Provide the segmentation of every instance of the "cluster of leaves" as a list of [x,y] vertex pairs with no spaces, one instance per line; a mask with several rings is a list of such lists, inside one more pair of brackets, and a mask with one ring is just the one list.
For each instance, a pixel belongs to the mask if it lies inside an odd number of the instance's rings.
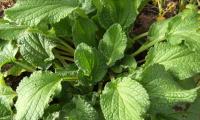
[[[0,120],[36,120],[40,119],[47,120],[63,119],[70,120],[158,120],[200,120],[200,97],[198,91],[198,80],[194,80],[200,72],[200,33],[199,29],[200,25],[198,10],[195,5],[188,5],[182,12],[171,18],[154,23],[148,31],[147,42],[141,45],[139,49],[135,51],[137,37],[130,38],[129,33],[130,29],[139,13],[148,1],[146,0],[17,0],[15,6],[6,10],[4,18],[0,20],[0,65],[1,69],[0,80]],[[24,72],[28,74],[20,82],[15,92],[5,81],[10,76],[20,76]],[[144,51],[148,51],[144,64],[140,64],[134,58]]]

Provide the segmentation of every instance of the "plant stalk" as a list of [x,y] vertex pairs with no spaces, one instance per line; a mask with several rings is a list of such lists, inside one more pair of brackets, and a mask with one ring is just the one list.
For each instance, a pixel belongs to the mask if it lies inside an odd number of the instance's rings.
[[142,38],[147,36],[148,34],[148,32],[144,32],[146,33],[143,33],[137,36],[132,39],[131,40],[132,44],[133,43],[138,40]]

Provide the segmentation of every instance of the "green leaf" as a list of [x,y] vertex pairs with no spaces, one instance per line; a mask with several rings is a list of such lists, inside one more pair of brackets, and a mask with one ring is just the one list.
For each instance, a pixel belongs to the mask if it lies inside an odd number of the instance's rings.
[[125,69],[128,69],[130,72],[135,70],[137,67],[137,61],[135,60],[136,59],[131,56],[127,56],[129,55],[125,56],[122,60],[120,64],[121,67]]
[[42,120],[57,120],[58,119],[60,115],[59,116],[61,109],[60,105],[54,104],[50,106],[45,110],[44,116],[43,114]]
[[93,21],[87,18],[79,17],[75,20],[75,22],[72,29],[73,37],[73,39],[76,45],[80,44],[81,43],[85,43],[89,45],[90,46],[96,47],[97,46],[96,35],[97,27],[93,22]]
[[102,110],[106,119],[107,120],[143,120],[143,116],[146,112],[150,104],[149,99],[149,97],[146,91],[138,82],[131,79],[132,78],[125,77],[123,78],[117,78],[115,81],[114,79],[109,83],[106,85],[100,98],[100,102]]
[[200,97],[198,97],[195,101],[195,102],[190,105],[188,110],[188,108],[187,107],[185,111],[174,114],[170,114],[167,116],[170,116],[177,120],[199,120],[200,118],[200,106],[199,108],[200,104]]
[[107,60],[107,65],[111,66],[114,65],[115,62],[120,59],[123,58],[125,49],[126,49],[127,42],[127,38],[126,35],[119,24],[115,24],[111,26],[104,35],[102,40],[100,41],[99,45],[99,49],[106,58]]
[[97,120],[98,115],[96,111],[90,103],[85,100],[81,97],[79,96],[75,96],[70,103],[66,104],[63,108],[63,113],[62,113],[64,118],[68,118],[70,120]]
[[45,69],[49,67],[50,66],[53,59],[54,59],[54,54],[53,56],[52,50],[55,46],[51,39],[46,37],[43,35],[35,33],[28,33],[26,34],[25,34],[18,40],[20,45],[20,52],[24,59],[28,62],[34,66]]
[[175,107],[181,105],[183,105],[187,103],[193,103],[197,96],[197,92],[198,88],[196,88],[188,90],[183,89],[175,80],[173,76],[168,72],[165,70],[164,66],[156,64],[155,65],[148,67],[150,68],[145,69],[142,75],[142,83],[148,92],[149,96],[150,96],[151,104],[150,112],[153,113],[165,113],[163,114],[171,113],[175,112]]
[[81,7],[84,11],[85,9],[85,11],[87,14],[93,12],[95,10],[93,5],[92,2],[94,0],[79,0],[80,4],[81,2]]
[[78,8],[78,4],[77,0],[58,0],[60,1],[54,0],[17,0],[17,2],[13,8],[7,9],[5,13],[6,17],[7,18],[20,24],[24,24],[32,26],[36,26],[37,25],[41,22],[44,21],[50,23],[54,23],[58,22],[69,15]]
[[16,53],[17,55],[18,48],[15,46],[10,42],[9,42],[5,44],[4,45],[1,49],[0,52],[0,67],[1,67],[6,64],[12,62],[16,60],[15,57]]
[[146,62],[144,66],[145,67],[147,67],[156,63],[161,64],[175,76],[181,80],[191,77],[200,72],[200,60],[199,62],[200,57],[199,53],[192,51],[185,46],[183,45],[178,45],[174,46],[167,43],[161,43],[154,46],[154,47],[150,49],[146,58]]
[[[98,4],[98,16],[99,22],[103,28],[109,28],[112,24],[117,23],[119,23],[123,28],[127,28],[128,27],[132,24],[133,24],[136,18],[139,13],[139,7],[143,4],[145,3],[143,2],[147,0],[100,0]],[[98,0],[94,1],[97,3]]]
[[107,71],[107,68],[106,63],[104,58],[99,51],[98,51],[94,48],[92,48],[86,44],[82,43],[81,44],[80,43],[76,49],[75,54],[75,62],[78,67],[79,68],[82,73],[83,71],[84,76],[89,77],[87,78],[91,81],[89,82],[97,82],[101,80],[102,80],[105,75]]
[[78,69],[76,65],[74,64],[72,64],[64,68],[60,68],[56,69],[56,74],[60,76],[63,80],[68,79],[72,78],[70,79],[72,79],[78,76]]
[[15,119],[18,120],[37,120],[43,116],[44,110],[48,105],[57,88],[60,86],[61,80],[59,76],[50,72],[45,72],[37,71],[39,72],[34,72],[28,79],[27,77],[22,80],[19,85],[16,91],[17,91],[18,97],[17,101],[15,105],[17,112]]
[[200,33],[199,29],[200,25],[200,21],[199,19],[200,15],[196,6],[190,5],[188,5],[186,9],[182,12],[180,13],[176,16],[172,18],[165,21],[159,22],[153,25],[149,31],[149,36],[151,40],[156,40],[158,41],[167,40],[172,44],[179,44],[183,41],[185,42],[183,43],[191,48],[189,49],[196,50],[200,50],[200,41],[199,43]]
[[0,23],[0,38],[6,40],[14,40],[18,38],[18,37],[28,28],[24,26],[20,26],[7,23],[2,23],[4,24]]
[[3,78],[3,76],[4,75],[0,74],[0,120],[11,120],[13,116],[13,111],[12,113],[11,105],[13,105],[13,99],[16,95],[16,93],[11,89],[13,88],[11,88],[5,84],[5,82]]
[[13,118],[13,113],[9,104],[7,101],[0,100],[0,120],[12,120]]
[[71,37],[72,35],[72,27],[71,23],[72,25],[71,19],[67,17],[67,18],[60,20],[60,22],[53,24],[53,26],[56,36],[61,37]]

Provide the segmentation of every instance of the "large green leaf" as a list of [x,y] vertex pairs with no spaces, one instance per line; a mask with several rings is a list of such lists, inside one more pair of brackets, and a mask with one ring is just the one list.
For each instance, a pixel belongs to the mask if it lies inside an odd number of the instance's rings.
[[85,76],[89,78],[90,82],[97,82],[101,80],[102,80],[107,71],[107,66],[104,58],[99,51],[98,51],[94,48],[92,48],[86,44],[82,43],[81,44],[80,43],[76,49],[75,54],[75,62],[78,67],[79,67],[81,73],[82,71],[84,75]]
[[188,4],[187,9],[180,13],[176,16],[170,19],[160,22],[155,23],[151,28],[149,31],[149,36],[151,40],[155,40],[159,41],[163,40],[167,40],[172,44],[178,44],[182,42],[182,41],[193,50],[199,50],[200,46],[200,40],[199,42],[200,36],[200,30],[199,32],[200,24],[200,19],[199,21],[200,14],[198,13],[198,9],[195,7],[197,6],[189,5]]
[[17,39],[20,35],[21,34],[28,28],[25,26],[20,26],[7,23],[0,23],[0,38],[6,40],[12,40]]
[[68,118],[70,120],[97,120],[98,116],[96,115],[98,115],[96,111],[90,103],[85,100],[81,97],[79,96],[75,96],[70,103],[66,104],[63,108],[62,118],[65,117],[63,118]]
[[145,67],[147,67],[151,65],[156,63],[161,64],[174,75],[181,80],[191,77],[200,72],[200,60],[199,62],[200,57],[199,53],[191,51],[191,50],[184,45],[178,45],[174,46],[170,44],[166,43],[160,43],[151,48],[146,58],[146,62],[144,66]]
[[59,76],[50,72],[45,72],[37,71],[39,72],[34,72],[28,79],[27,77],[22,80],[19,85],[17,89],[18,98],[15,106],[16,106],[17,113],[15,119],[18,120],[37,120],[43,116],[44,110],[48,105],[49,101],[50,103],[51,98],[54,94],[56,90],[60,85],[61,80]]
[[111,66],[114,65],[115,62],[120,59],[124,56],[124,52],[126,48],[127,40],[127,36],[126,38],[125,32],[124,32],[119,24],[115,24],[111,26],[104,35],[102,40],[100,41],[99,45],[99,49],[106,58],[107,60],[107,65]]
[[44,21],[50,23],[54,23],[59,22],[59,21],[67,16],[77,9],[79,4],[77,0],[36,0],[17,0],[17,2],[13,8],[7,9],[5,13],[6,17],[7,18],[20,24],[24,24],[32,26],[37,25],[41,22]]
[[51,39],[48,38],[43,35],[35,33],[27,33],[20,37],[19,41],[18,39],[20,46],[20,52],[24,59],[28,62],[34,66],[36,66],[40,68],[46,69],[47,68],[51,65],[51,62],[54,58],[54,54],[53,56],[52,50],[55,46],[54,43],[52,43]]
[[19,49],[10,42],[7,43],[3,44],[5,45],[0,49],[0,66],[1,68],[4,64],[15,61],[15,56],[18,50]]
[[81,43],[85,43],[89,45],[90,46],[96,47],[97,46],[96,35],[97,27],[90,19],[81,17],[78,17],[75,22],[73,26],[73,30],[72,28],[73,34],[73,38],[76,45],[80,44]]
[[[126,28],[130,26],[134,22],[136,18],[139,13],[139,11],[138,11],[142,3],[143,4],[145,3],[143,2],[147,0],[102,0],[101,0],[98,5],[98,18],[100,23],[102,27],[107,28],[111,26],[112,24],[117,23],[121,24],[124,27],[122,28]],[[95,0],[98,1],[100,0]]]
[[143,120],[143,116],[147,110],[150,104],[149,99],[149,97],[145,89],[137,82],[127,77],[123,77],[125,78],[118,78],[114,80],[114,79],[109,83],[106,85],[100,98],[100,102],[102,110],[106,119],[107,120]]
[[169,72],[165,71],[165,70],[164,66],[156,64],[152,66],[151,66],[145,70],[144,71],[142,75],[142,83],[143,85],[146,89],[147,90],[150,97],[151,103],[151,107],[150,112],[155,113],[163,113],[165,114],[174,112],[176,108],[176,106],[183,105],[187,103],[193,103],[197,96],[197,92],[198,88],[196,88],[188,90],[183,89],[175,80],[174,78]]

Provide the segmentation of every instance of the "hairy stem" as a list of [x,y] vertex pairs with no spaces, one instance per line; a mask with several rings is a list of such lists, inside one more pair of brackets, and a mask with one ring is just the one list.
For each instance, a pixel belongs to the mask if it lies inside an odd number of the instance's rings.
[[34,68],[27,65],[22,62],[18,61],[14,61],[14,63],[20,66],[30,72],[33,72],[34,70]]
[[137,36],[132,39],[131,40],[132,44],[133,43],[138,40],[142,38],[147,36],[148,34],[148,32],[144,32],[146,33],[143,33]]
[[130,56],[133,56],[134,57],[148,49],[158,42],[159,41],[155,40],[150,42],[146,44],[145,44],[142,46],[135,52]]

